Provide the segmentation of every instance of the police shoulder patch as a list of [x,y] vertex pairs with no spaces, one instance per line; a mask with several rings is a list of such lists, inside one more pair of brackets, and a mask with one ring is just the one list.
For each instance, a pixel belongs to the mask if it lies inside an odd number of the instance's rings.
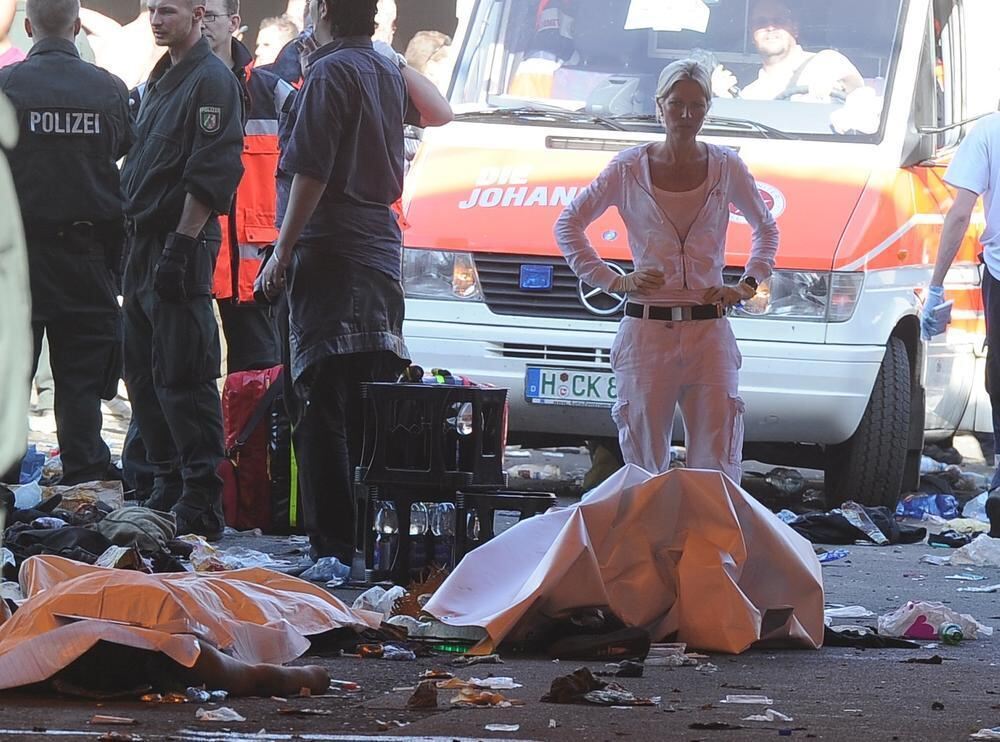
[[203,106],[199,108],[198,116],[201,129],[207,134],[215,134],[221,129],[221,108],[216,106]]

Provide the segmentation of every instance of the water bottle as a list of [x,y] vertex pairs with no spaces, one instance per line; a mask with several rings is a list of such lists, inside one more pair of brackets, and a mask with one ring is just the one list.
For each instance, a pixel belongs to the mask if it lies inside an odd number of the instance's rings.
[[454,503],[438,503],[433,510],[431,520],[431,526],[433,549],[433,562],[439,567],[449,569],[454,566],[454,551],[456,516],[456,511]]
[[467,514],[467,520],[466,539],[470,542],[478,542],[480,538],[480,531],[481,527],[477,510],[470,510]]
[[798,470],[779,467],[773,469],[766,474],[764,478],[767,483],[783,494],[789,496],[793,496],[802,492],[806,486],[806,481],[802,474]]
[[374,527],[375,536],[374,553],[374,571],[385,573],[389,572],[394,565],[398,540],[398,519],[394,503],[390,501],[379,501],[377,505]]
[[950,645],[958,645],[964,638],[962,629],[959,625],[949,622],[941,625],[939,629],[939,637],[943,644]]
[[935,460],[923,454],[920,461],[920,474],[923,475],[942,472],[948,468],[947,464]]
[[409,536],[409,562],[411,574],[418,574],[427,566],[426,536],[429,530],[429,512],[426,503],[416,502],[411,505]]

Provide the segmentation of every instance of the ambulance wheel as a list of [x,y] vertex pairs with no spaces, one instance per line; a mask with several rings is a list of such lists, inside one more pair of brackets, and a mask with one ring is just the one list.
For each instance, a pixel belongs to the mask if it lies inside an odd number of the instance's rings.
[[864,415],[852,437],[843,443],[828,447],[826,454],[825,481],[826,499],[829,507],[835,507],[850,499],[867,506],[885,506],[894,510],[898,501],[906,467],[912,401],[910,364],[905,345],[901,339],[893,337],[889,341]]

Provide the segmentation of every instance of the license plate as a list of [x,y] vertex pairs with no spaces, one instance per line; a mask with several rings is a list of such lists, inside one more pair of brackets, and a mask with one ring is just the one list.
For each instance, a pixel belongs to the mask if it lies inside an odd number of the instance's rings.
[[528,402],[542,404],[599,407],[609,407],[615,402],[617,395],[614,373],[529,367],[526,372],[525,387],[525,396]]

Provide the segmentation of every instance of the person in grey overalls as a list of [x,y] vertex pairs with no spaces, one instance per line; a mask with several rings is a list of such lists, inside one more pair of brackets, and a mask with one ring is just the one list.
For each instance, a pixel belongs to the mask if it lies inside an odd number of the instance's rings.
[[220,398],[216,382],[220,374],[221,354],[218,329],[212,306],[212,277],[221,237],[217,215],[228,212],[243,171],[242,93],[234,76],[201,36],[204,7],[187,0],[149,0],[150,21],[157,44],[168,49],[145,84],[137,114],[137,142],[127,157],[122,175],[130,237],[124,280],[125,379],[139,431],[155,473],[150,507],[176,513],[179,530],[216,538],[222,535],[221,480],[215,471],[224,454]]

